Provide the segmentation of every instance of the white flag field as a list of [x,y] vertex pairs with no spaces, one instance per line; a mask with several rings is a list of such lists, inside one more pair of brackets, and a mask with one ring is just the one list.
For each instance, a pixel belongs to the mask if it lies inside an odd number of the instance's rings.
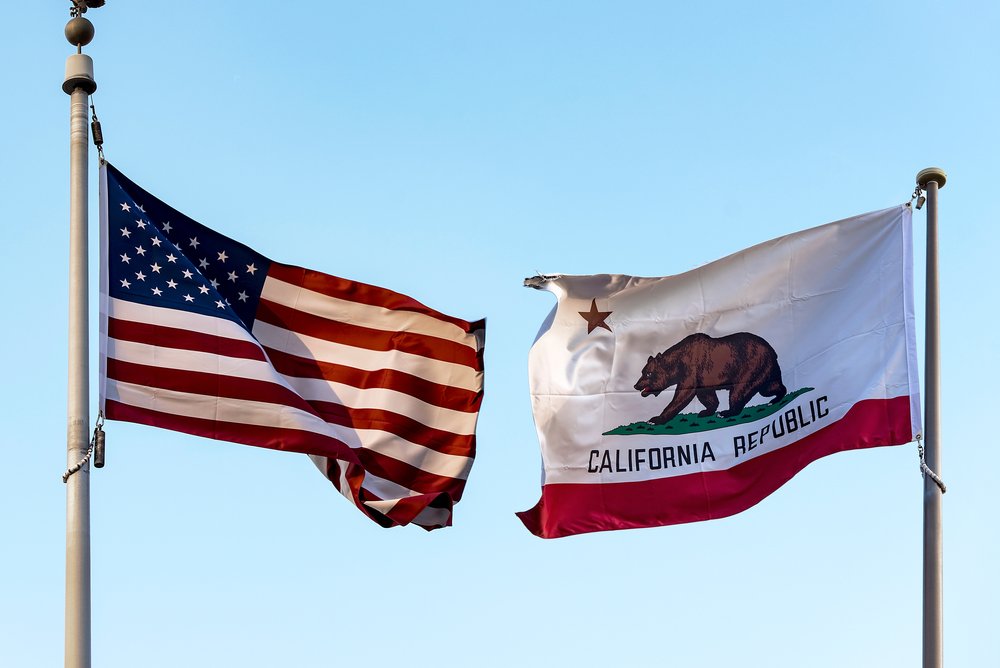
[[731,516],[755,505],[816,459],[841,451],[911,442],[920,431],[920,404],[913,310],[911,212],[905,205],[842,220],[771,240],[683,274],[653,278],[612,275],[535,277],[525,284],[554,293],[558,302],[542,327],[529,355],[530,388],[543,465],[542,495],[536,507],[518,514],[530,532],[548,538],[597,531],[665,525]]

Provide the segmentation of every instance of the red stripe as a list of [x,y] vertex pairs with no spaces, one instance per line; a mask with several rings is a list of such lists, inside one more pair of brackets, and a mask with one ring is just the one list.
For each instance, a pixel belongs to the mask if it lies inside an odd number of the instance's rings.
[[367,472],[395,483],[415,492],[426,494],[447,493],[457,501],[461,498],[465,483],[464,479],[441,476],[424,471],[404,462],[367,449],[359,448],[354,451]]
[[262,299],[257,306],[256,320],[296,333],[332,342],[375,351],[387,351],[396,350],[432,359],[464,365],[479,370],[481,366],[477,350],[456,342],[437,337],[404,331],[386,331],[338,321],[297,310],[277,303]]
[[478,412],[481,404],[483,393],[435,383],[405,372],[391,369],[381,369],[372,371],[362,370],[348,366],[294,355],[271,348],[264,348],[273,366],[278,372],[288,377],[317,379],[344,384],[361,389],[379,388],[392,390],[417,397],[427,403],[452,410],[470,413]]
[[208,438],[279,450],[336,458],[355,463],[359,462],[355,451],[337,439],[307,431],[190,417],[138,407],[107,399],[105,403],[105,418],[138,423],[172,430]]
[[105,406],[105,418],[149,425],[213,439],[238,443],[271,449],[323,456],[361,464],[366,471],[413,491],[424,494],[448,494],[456,501],[460,500],[465,484],[464,480],[429,473],[393,458],[362,448],[353,449],[339,440],[309,431],[229,422],[184,416],[133,406],[108,399]]
[[185,393],[290,406],[316,416],[316,411],[300,396],[284,386],[263,380],[234,377],[203,372],[163,368],[122,361],[108,357],[107,362],[107,378],[143,386]]
[[457,318],[452,317],[430,308],[410,297],[387,289],[349,280],[302,268],[278,263],[272,263],[267,276],[313,291],[339,299],[395,310],[416,312],[456,326],[466,332],[471,332],[484,327],[483,320],[473,323]]
[[220,375],[203,372],[156,367],[107,358],[107,378],[114,380],[149,387],[185,393],[290,406],[311,414],[325,422],[353,429],[373,429],[387,432],[442,453],[473,457],[475,452],[475,436],[461,435],[426,426],[416,420],[393,412],[376,409],[356,409],[326,401],[307,401],[290,389],[273,382]]
[[659,526],[706,520],[730,516],[752,507],[776,490],[813,461],[836,452],[904,443],[911,441],[910,398],[905,396],[886,400],[868,400],[859,402],[840,420],[792,444],[723,471],[715,471],[630,483],[582,484],[548,484],[543,486],[541,499],[534,508],[517,514],[530,532],[546,539],[588,532]]
[[219,354],[231,357],[266,361],[266,357],[258,344],[250,340],[250,334],[246,335],[248,340],[242,340],[171,327],[108,317],[108,338],[146,344],[161,347]]
[[441,453],[470,457],[475,455],[475,435],[461,435],[427,426],[414,419],[389,411],[378,409],[349,408],[342,405],[329,402],[314,401],[310,403],[314,410],[327,422],[354,429],[370,429],[384,431]]

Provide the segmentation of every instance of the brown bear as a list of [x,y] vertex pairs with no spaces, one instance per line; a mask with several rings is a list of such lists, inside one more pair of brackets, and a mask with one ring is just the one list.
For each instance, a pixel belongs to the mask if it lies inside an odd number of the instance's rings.
[[740,414],[750,399],[758,393],[766,397],[773,397],[771,404],[777,403],[786,395],[775,351],[762,337],[746,332],[716,338],[700,333],[690,335],[665,351],[649,358],[635,387],[645,397],[651,394],[655,396],[672,385],[677,385],[673,398],[661,413],[648,421],[654,424],[665,424],[675,417],[696,397],[706,407],[698,415],[704,417],[714,414],[719,406],[716,390],[729,390],[729,409],[719,413],[720,417],[728,417]]

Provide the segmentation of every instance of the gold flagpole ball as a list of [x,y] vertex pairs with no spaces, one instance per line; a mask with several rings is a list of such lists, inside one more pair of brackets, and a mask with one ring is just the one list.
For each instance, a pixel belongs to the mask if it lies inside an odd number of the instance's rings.
[[95,35],[95,29],[91,21],[81,16],[78,16],[71,19],[66,25],[64,32],[67,39],[71,45],[79,47],[85,46],[91,42]]

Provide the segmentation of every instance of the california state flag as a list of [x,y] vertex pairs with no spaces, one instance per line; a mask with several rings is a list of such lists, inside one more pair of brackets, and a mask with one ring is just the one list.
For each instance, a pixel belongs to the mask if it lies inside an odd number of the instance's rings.
[[543,491],[537,506],[518,515],[532,533],[547,538],[597,531],[666,525],[725,517],[754,506],[814,460],[836,452],[910,442],[920,429],[912,286],[911,211],[905,205],[839,221],[769,241],[683,274],[657,278],[612,275],[535,277],[525,284],[554,293],[558,301],[530,351],[529,370],[533,410],[543,459]]

